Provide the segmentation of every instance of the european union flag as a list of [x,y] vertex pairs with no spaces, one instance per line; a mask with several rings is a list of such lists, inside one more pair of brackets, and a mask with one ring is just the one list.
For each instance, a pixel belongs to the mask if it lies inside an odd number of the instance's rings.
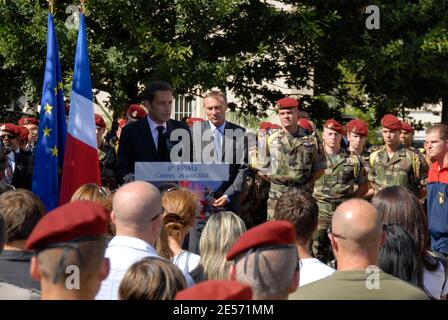
[[52,14],[48,13],[48,20],[47,50],[46,59],[46,65],[43,86],[38,134],[38,138],[35,153],[35,157],[33,177],[32,190],[43,202],[48,212],[57,207],[59,198],[60,174],[60,169],[63,165],[66,134],[66,123],[62,85],[62,80],[59,56],[59,51]]

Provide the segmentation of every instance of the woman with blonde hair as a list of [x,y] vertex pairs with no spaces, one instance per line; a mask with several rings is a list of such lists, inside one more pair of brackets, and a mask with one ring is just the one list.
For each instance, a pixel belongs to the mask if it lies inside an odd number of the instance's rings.
[[[91,201],[103,205],[108,213],[110,214],[112,210],[113,193],[109,193],[102,187],[94,183],[88,183],[79,187],[74,193],[71,198],[70,202],[80,200]],[[115,234],[115,227],[109,219],[108,228],[108,236],[112,238]]]
[[231,262],[226,260],[226,255],[228,251],[239,238],[246,230],[246,226],[241,218],[232,212],[228,211],[222,211],[211,216],[205,226],[201,236],[199,245],[201,258],[200,262],[197,268],[190,273],[196,283],[207,280],[227,280]]
[[85,200],[89,201],[102,203],[108,196],[108,194],[103,188],[98,185],[94,183],[88,183],[79,187],[74,193],[71,198],[70,202],[72,202],[78,200]]
[[173,300],[177,292],[188,287],[183,274],[175,265],[168,261],[160,258],[152,257],[147,257],[133,264],[127,271],[119,287],[119,300]]
[[198,264],[201,257],[189,251],[183,250],[182,245],[186,236],[194,225],[194,217],[198,207],[198,199],[194,193],[186,189],[177,189],[167,191],[163,194],[162,201],[164,212],[162,217],[163,221],[162,231],[156,244],[156,248],[160,255],[170,260],[184,272],[189,274]]

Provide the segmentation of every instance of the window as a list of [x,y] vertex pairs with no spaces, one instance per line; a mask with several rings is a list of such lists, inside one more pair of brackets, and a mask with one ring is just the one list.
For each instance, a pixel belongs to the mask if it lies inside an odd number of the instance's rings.
[[174,101],[174,114],[172,114],[173,119],[180,121],[185,117],[195,117],[196,106],[196,102],[195,97],[191,96],[177,95]]

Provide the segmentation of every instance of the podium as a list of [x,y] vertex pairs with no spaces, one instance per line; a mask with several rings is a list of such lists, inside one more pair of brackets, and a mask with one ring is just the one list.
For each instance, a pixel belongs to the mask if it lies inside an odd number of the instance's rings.
[[208,200],[212,193],[218,189],[222,183],[229,180],[229,164],[225,163],[181,163],[177,164],[168,162],[135,162],[135,180],[150,182],[158,188],[165,182],[178,182],[180,187],[186,188],[195,193],[200,201],[201,205],[195,215],[195,225],[190,234],[190,241],[189,250],[198,253],[199,249],[199,239],[203,229],[209,217],[215,210],[210,204]]

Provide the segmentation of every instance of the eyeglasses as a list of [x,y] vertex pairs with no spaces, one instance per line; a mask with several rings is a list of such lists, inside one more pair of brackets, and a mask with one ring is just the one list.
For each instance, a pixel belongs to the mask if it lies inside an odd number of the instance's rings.
[[327,234],[332,234],[332,236],[336,238],[347,239],[345,236],[340,235],[333,232],[332,233],[332,228],[330,227],[329,229],[328,227]]
[[162,215],[165,210],[165,209],[166,208],[162,207],[160,212],[155,216],[152,218],[151,217],[151,221],[153,221],[157,219],[160,215]]
[[[327,234],[332,234],[333,237],[342,239],[346,240],[347,238],[345,236],[338,234],[337,234],[332,231],[332,227],[331,227],[327,229]],[[386,231],[388,227],[392,225],[393,224],[383,224],[382,228],[384,232],[385,231]]]
[[2,135],[1,137],[0,135],[0,140],[4,140],[6,138],[10,139],[11,141],[11,139],[15,139],[16,137],[17,136],[9,135]]

